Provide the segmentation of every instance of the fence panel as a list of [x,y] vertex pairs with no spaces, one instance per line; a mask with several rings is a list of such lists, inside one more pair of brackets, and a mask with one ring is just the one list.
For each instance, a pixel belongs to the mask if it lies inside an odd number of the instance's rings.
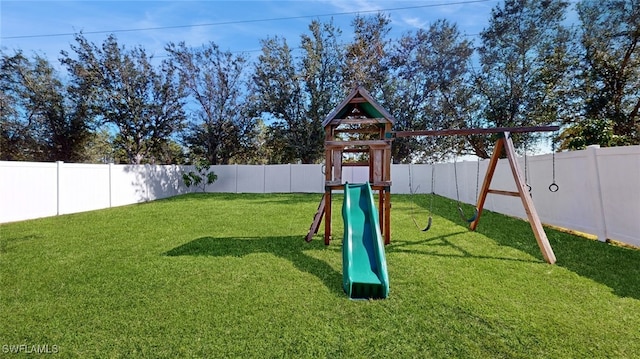
[[59,162],[59,207],[58,214],[66,214],[108,208],[110,207],[110,186],[109,165],[91,164],[77,164],[63,163]]
[[0,165],[0,223],[10,222],[42,217],[58,215],[58,196],[57,163],[10,162],[2,161]]
[[265,193],[265,169],[263,165],[237,165],[237,175],[236,179],[237,183],[236,193]]
[[600,190],[592,195],[601,194],[603,221],[605,225],[605,237],[614,239],[640,247],[640,146],[634,146],[630,148],[625,147],[617,148],[602,148],[597,151],[597,163],[600,182]]
[[276,165],[264,166],[264,182],[265,180],[264,191],[266,193],[287,193],[291,192],[291,165],[288,164],[284,165]]
[[145,183],[148,191],[147,200],[152,200],[170,197],[185,193],[188,191],[182,179],[182,173],[185,171],[192,170],[194,166],[186,166],[182,167],[173,165],[157,166],[145,165],[145,174],[141,177]]
[[210,185],[206,187],[207,192],[233,193],[237,193],[237,165],[217,165],[210,168],[216,173],[218,177],[217,181]]
[[115,165],[111,165],[111,182],[110,186],[111,200],[111,206],[119,206],[148,201],[150,197],[148,189],[145,180],[145,174],[146,170],[144,166],[124,165]]
[[291,192],[298,193],[320,193],[324,192],[324,182],[325,178],[323,165],[317,164],[301,164],[297,165],[291,165],[290,169],[291,173]]

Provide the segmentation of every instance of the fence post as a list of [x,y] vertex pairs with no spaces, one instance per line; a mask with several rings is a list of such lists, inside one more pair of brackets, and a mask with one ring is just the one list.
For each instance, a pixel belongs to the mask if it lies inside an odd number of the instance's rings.
[[606,217],[605,217],[601,183],[600,180],[600,173],[598,163],[597,152],[600,147],[599,145],[592,145],[587,147],[587,151],[586,152],[588,160],[588,164],[590,171],[593,175],[591,176],[594,180],[593,182],[594,186],[593,190],[594,198],[594,204],[596,208],[595,218],[596,234],[599,241],[605,242],[607,238]]
[[113,174],[113,163],[110,162],[108,165],[108,186],[109,186],[108,190],[109,204],[109,208],[113,207],[112,206],[112,192],[113,194],[112,186],[113,182],[112,178]]
[[56,215],[60,215],[61,201],[61,173],[63,161],[56,161],[56,176],[57,174],[56,181]]
[[261,191],[263,194],[266,193],[266,186],[267,180],[266,169],[266,165],[264,164],[262,164],[262,170],[263,182],[262,191]]

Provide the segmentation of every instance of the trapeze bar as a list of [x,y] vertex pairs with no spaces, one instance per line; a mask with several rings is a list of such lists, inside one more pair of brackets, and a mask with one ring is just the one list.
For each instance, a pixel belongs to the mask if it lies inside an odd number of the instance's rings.
[[502,133],[506,132],[515,133],[542,132],[550,132],[559,130],[559,126],[533,126],[531,127],[507,127],[485,128],[471,128],[455,129],[433,130],[400,131],[395,131],[390,134],[394,137],[428,136],[468,135],[475,134]]

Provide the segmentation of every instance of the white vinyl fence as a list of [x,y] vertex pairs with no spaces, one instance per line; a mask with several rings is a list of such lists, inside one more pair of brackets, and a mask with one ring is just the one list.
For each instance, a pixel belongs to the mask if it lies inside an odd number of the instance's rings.
[[[553,179],[553,159],[551,154],[527,157],[527,175],[534,204],[543,223],[596,235],[600,240],[611,239],[640,247],[640,146],[609,148],[591,147],[585,150],[559,153],[555,155],[555,178],[560,190],[552,194],[548,189]],[[54,163],[10,162],[0,161],[0,223],[86,211],[149,201],[173,196],[189,192],[181,180],[182,172],[192,169],[188,166],[104,165]],[[324,189],[323,165],[233,165],[212,167],[219,179],[206,188],[207,192],[250,193],[322,193]],[[432,165],[392,165],[392,193],[410,194],[409,178],[415,195],[422,195],[432,192]],[[474,204],[489,161],[463,161],[456,164],[459,197],[462,202]],[[454,163],[440,163],[433,170],[434,193],[457,199]],[[527,218],[519,198],[489,194],[484,207],[489,210],[522,218]],[[515,191],[515,186],[507,161],[500,160],[491,185],[492,189]],[[353,183],[366,182],[369,169],[360,167],[344,167],[343,180]],[[520,157],[520,167],[524,170],[524,158]]]

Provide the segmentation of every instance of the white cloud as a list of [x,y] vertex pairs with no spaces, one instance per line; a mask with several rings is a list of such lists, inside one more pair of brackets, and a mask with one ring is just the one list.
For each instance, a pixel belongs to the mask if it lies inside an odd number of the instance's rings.
[[429,21],[423,19],[418,17],[402,17],[402,22],[403,22],[410,27],[416,28],[419,29],[426,28],[429,23]]
[[350,1],[338,0],[324,0],[320,2],[326,3],[338,10],[337,12],[345,12],[372,11],[384,8],[385,7],[383,4],[389,5],[389,2],[382,3],[378,1],[366,0],[354,0]]

